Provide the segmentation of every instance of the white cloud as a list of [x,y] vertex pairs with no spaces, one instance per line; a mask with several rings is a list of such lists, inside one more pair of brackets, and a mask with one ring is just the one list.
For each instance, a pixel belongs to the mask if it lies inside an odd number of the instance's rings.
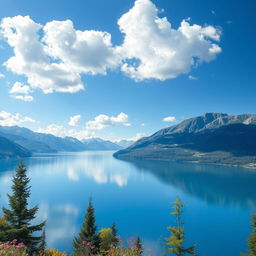
[[130,141],[134,142],[146,136],[146,133],[136,133],[135,135],[131,137],[118,139],[114,139],[113,142],[119,142],[123,140]]
[[95,117],[94,120],[88,121],[86,124],[86,129],[89,130],[102,130],[108,127],[117,125],[118,124],[126,126],[130,126],[130,123],[128,123],[128,115],[122,112],[120,114],[115,117],[102,114]]
[[29,94],[31,92],[31,88],[27,85],[25,85],[20,82],[15,82],[12,87],[10,91],[9,92],[9,93],[14,94]]
[[[73,137],[79,139],[79,140],[91,138],[95,137],[95,131],[105,129],[105,128],[117,125],[122,125],[126,126],[131,124],[129,123],[128,122],[128,115],[122,112],[120,114],[115,117],[116,116],[99,115],[94,118],[94,120],[88,121],[85,126],[84,129],[68,129],[65,127],[61,125],[53,124],[48,125],[47,128],[40,128],[36,130],[36,132],[50,134],[60,137]],[[80,117],[79,115],[70,118],[69,126],[70,122],[75,125],[79,121]]]
[[23,123],[34,122],[36,121],[29,117],[24,117],[19,114],[20,113],[12,114],[5,111],[0,111],[0,125],[3,126],[14,126],[22,124]]
[[214,59],[219,52],[221,52],[221,48],[211,41],[220,41],[220,31],[212,26],[191,25],[187,20],[183,20],[178,29],[172,28],[171,24],[166,17],[162,18],[158,16],[159,11],[155,5],[149,0],[136,0],[133,8],[119,19],[118,23],[121,31],[125,36],[123,45],[119,49],[121,55],[123,60],[122,71],[135,80],[141,80],[153,78],[161,80],[165,80],[170,78],[174,78],[181,74],[188,73],[192,67],[201,62],[208,62]]
[[[15,82],[9,92],[10,93],[12,98],[18,99],[23,101],[30,102],[34,100],[33,96],[29,95],[28,94],[32,92],[31,87],[20,82]],[[26,94],[24,95],[17,95],[19,94]]]
[[170,116],[163,118],[163,120],[161,121],[168,122],[175,122],[176,121],[176,117],[172,116]]
[[27,102],[32,102],[34,100],[33,96],[29,95],[13,95],[10,97],[17,99]]
[[106,74],[106,70],[109,68],[115,68],[118,64],[118,59],[111,42],[111,36],[108,32],[95,31],[91,30],[85,31],[74,30],[72,21],[67,20],[65,21],[56,21],[48,22],[43,28],[45,35],[43,40],[46,45],[45,49],[48,55],[61,60],[67,65],[77,72],[93,74]]
[[[83,89],[84,85],[81,81],[81,73],[100,74],[105,74],[107,69],[117,67],[118,59],[114,53],[115,49],[111,46],[111,35],[105,32],[93,31],[80,31],[74,29],[72,21],[53,21],[49,22],[44,26],[34,22],[29,16],[16,16],[12,18],[3,18],[1,25],[1,32],[3,36],[9,44],[14,50],[14,56],[10,58],[5,62],[5,66],[13,73],[26,76],[32,88],[40,88],[45,93],[50,93],[56,91],[73,93]],[[42,39],[38,36],[43,30],[44,35]]]
[[5,78],[5,75],[2,73],[0,73],[0,78]]
[[7,60],[4,64],[6,68],[16,74],[27,77],[27,84],[33,89],[41,89],[44,93],[61,92],[74,93],[84,89],[84,85],[81,79],[81,74],[106,74],[108,70],[120,68],[126,74],[135,80],[141,80],[154,78],[162,81],[189,72],[191,68],[202,62],[208,62],[214,59],[222,49],[212,41],[220,42],[220,31],[212,26],[191,25],[188,20],[183,20],[177,29],[173,28],[171,24],[166,17],[158,17],[161,13],[150,0],[136,0],[134,6],[118,20],[119,29],[124,35],[124,41],[121,45],[113,46],[111,40],[111,36],[108,32],[91,30],[76,30],[71,20],[61,21],[50,21],[44,25],[35,22],[28,16],[5,17],[0,24],[0,34],[13,49],[14,55]]
[[46,129],[40,128],[35,131],[41,133],[51,134],[58,137],[66,137],[66,136],[75,138],[80,140],[90,138],[94,136],[94,132],[83,129],[85,130],[66,129],[64,126],[55,124],[50,124]]
[[71,126],[77,126],[79,121],[81,117],[81,115],[74,115],[76,116],[71,116],[69,120],[69,123],[67,123]]
[[137,133],[132,137],[127,140],[136,141],[146,136],[146,133]]
[[194,76],[190,75],[189,74],[188,79],[193,80],[198,80],[198,78]]

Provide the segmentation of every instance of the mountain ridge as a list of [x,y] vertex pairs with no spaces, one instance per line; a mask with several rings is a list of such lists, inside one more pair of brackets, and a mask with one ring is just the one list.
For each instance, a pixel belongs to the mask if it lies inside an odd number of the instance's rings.
[[[112,142],[97,138],[89,139],[83,142],[73,137],[59,137],[49,134],[35,132],[29,129],[24,127],[14,126],[0,126],[0,137],[2,137],[30,152],[35,153],[44,153],[67,152],[75,152],[91,150],[120,150],[122,147]],[[4,143],[0,144],[0,151],[4,149]],[[14,150],[13,154],[9,153],[13,157],[17,156]],[[92,145],[92,141],[97,141],[97,144]]]
[[160,130],[148,137],[142,138],[129,147],[115,153],[114,156],[118,158],[139,158],[158,159],[171,160],[213,163],[256,166],[256,143],[254,144],[256,140],[256,114],[251,114],[229,115],[221,113],[206,113],[206,114],[185,120],[178,124]]
[[31,156],[31,152],[30,151],[15,143],[11,141],[4,137],[0,136],[0,146],[1,144],[0,151],[0,158],[4,158],[21,157],[19,158]]

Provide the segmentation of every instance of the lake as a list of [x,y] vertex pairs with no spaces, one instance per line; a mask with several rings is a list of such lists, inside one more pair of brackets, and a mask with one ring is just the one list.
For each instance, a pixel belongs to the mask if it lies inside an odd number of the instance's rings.
[[[164,238],[168,236],[167,226],[174,225],[174,217],[170,215],[172,202],[178,195],[187,206],[184,213],[186,240],[188,245],[197,244],[198,254],[206,256],[234,256],[246,251],[248,236],[251,230],[250,223],[250,217],[256,210],[256,170],[234,167],[198,164],[142,160],[130,162],[119,160],[112,157],[113,152],[91,151],[92,152],[45,154],[39,154],[25,160],[31,179],[32,193],[30,200],[31,206],[39,204],[38,221],[47,220],[47,227],[46,231],[48,247],[57,249],[62,251],[71,252],[73,238],[80,230],[87,206],[89,197],[92,197],[98,228],[109,227],[115,221],[120,236],[125,240],[131,237],[141,236],[146,252],[159,254],[163,252]],[[0,205],[8,206],[6,193],[10,192],[11,182],[18,160],[6,160],[1,159],[0,164]]]

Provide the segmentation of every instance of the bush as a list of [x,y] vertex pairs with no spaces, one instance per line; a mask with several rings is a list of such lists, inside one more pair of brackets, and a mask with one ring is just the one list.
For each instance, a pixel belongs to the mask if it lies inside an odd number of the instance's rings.
[[14,240],[10,242],[4,242],[6,243],[0,242],[0,256],[27,256],[26,248],[23,243],[17,243],[17,240]]
[[42,256],[67,256],[67,254],[66,253],[60,252],[54,249],[46,249],[44,253],[43,252]]
[[114,246],[112,246],[108,252],[108,255],[113,256],[140,256],[141,254],[141,249],[137,247],[136,242],[137,241],[133,239],[135,238],[131,238],[128,240],[129,246],[127,247],[126,248],[120,239],[120,245],[118,247]]
[[111,245],[114,245],[114,241],[115,237],[111,228],[103,228],[99,231],[100,245],[100,252],[104,254],[104,253],[108,252],[111,247]]

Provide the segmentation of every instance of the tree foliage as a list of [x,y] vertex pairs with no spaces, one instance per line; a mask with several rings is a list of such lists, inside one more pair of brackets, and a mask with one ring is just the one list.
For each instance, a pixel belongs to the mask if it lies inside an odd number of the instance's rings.
[[171,233],[170,237],[166,238],[166,250],[172,254],[173,255],[178,256],[182,256],[188,254],[192,255],[196,255],[195,252],[195,245],[189,247],[185,247],[184,245],[185,239],[185,233],[184,224],[185,224],[182,220],[182,215],[184,206],[178,196],[175,202],[173,202],[173,206],[172,209],[174,210],[171,214],[175,216],[176,218],[176,226],[174,226],[168,227],[168,229]]
[[114,236],[112,228],[103,228],[99,231],[100,245],[100,252],[103,253],[103,254],[108,252],[113,244]]
[[115,247],[119,242],[119,240],[117,236],[117,230],[116,225],[114,222],[111,227],[113,235],[112,243]]
[[97,228],[96,224],[95,226],[95,221],[94,208],[92,204],[92,200],[90,198],[89,203],[87,209],[85,218],[82,227],[78,236],[74,238],[73,245],[74,250],[73,254],[75,255],[79,255],[82,247],[83,249],[83,244],[89,242],[92,247],[93,245],[93,252],[95,253],[98,251],[99,247],[99,237],[97,233],[96,234]]
[[31,186],[29,186],[30,179],[27,176],[27,171],[23,161],[21,161],[12,180],[12,193],[10,196],[8,193],[9,205],[10,209],[3,208],[3,213],[4,213],[2,221],[0,223],[0,241],[11,241],[16,238],[18,242],[25,244],[28,249],[30,254],[37,250],[40,242],[42,238],[41,236],[35,236],[34,233],[42,230],[45,225],[45,221],[37,225],[31,225],[31,222],[36,218],[36,214],[38,210],[38,206],[29,209],[28,204],[28,199],[30,196],[30,192]]
[[248,246],[249,254],[241,254],[244,256],[256,256],[256,216],[255,214],[252,218],[252,225],[253,229],[251,234],[248,239]]
[[134,244],[135,248],[136,250],[137,248],[138,255],[142,255],[143,253],[143,248],[141,240],[139,236],[137,236],[137,237]]

